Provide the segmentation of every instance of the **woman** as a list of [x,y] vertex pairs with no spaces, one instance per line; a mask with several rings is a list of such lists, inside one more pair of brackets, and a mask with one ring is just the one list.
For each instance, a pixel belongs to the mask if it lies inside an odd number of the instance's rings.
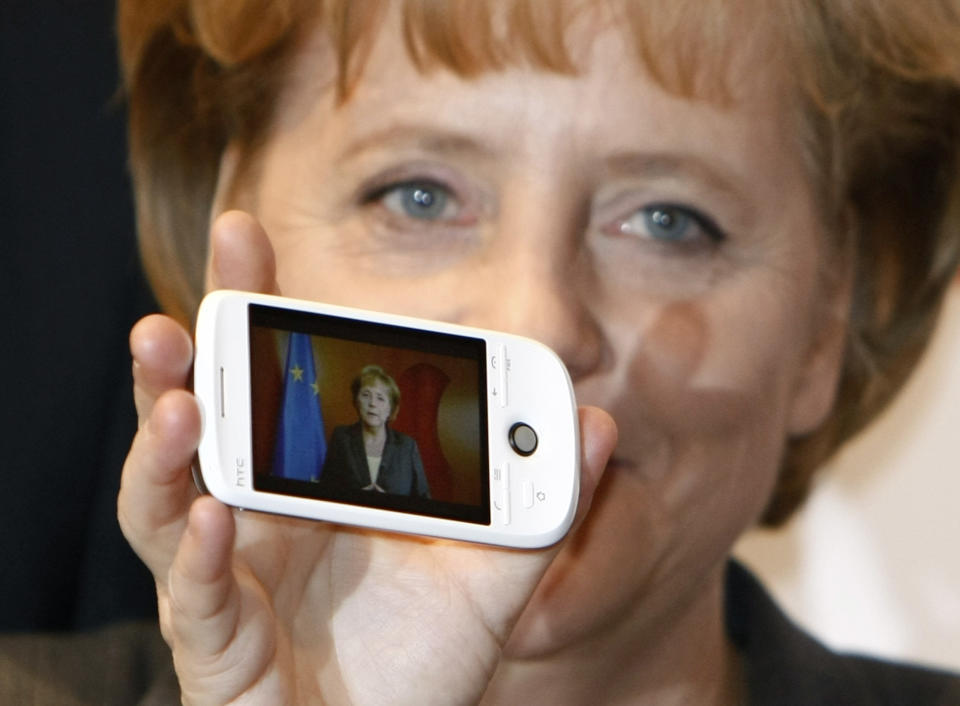
[[578,521],[568,540],[544,552],[511,552],[234,513],[210,498],[196,498],[187,469],[201,427],[195,401],[182,389],[190,362],[189,336],[170,319],[147,318],[132,332],[136,397],[143,424],[129,455],[118,507],[124,532],[157,579],[161,619],[186,703],[632,703],[875,703],[881,697],[918,703],[957,698],[957,682],[946,677],[833,656],[790,627],[728,556],[733,540],[755,522],[780,523],[802,502],[815,468],[882,408],[924,348],[957,256],[960,12],[956,3],[630,2],[283,3],[169,3],[160,11],[131,0],[121,4],[121,40],[130,96],[131,142],[143,251],[156,288],[171,313],[185,321],[204,287],[247,288],[512,331],[539,339],[561,353],[574,379],[581,412],[583,478]]
[[359,490],[429,498],[429,488],[416,442],[410,437],[387,427],[389,422],[394,421],[399,410],[400,392],[394,380],[379,365],[366,365],[351,383],[351,391],[359,421],[353,425],[336,427],[331,435],[329,447],[320,478],[321,485],[326,492],[340,496],[353,494]]

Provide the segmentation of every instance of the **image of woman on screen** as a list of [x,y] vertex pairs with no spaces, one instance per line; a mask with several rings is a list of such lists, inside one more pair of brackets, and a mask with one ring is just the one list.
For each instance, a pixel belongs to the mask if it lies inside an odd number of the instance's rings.
[[349,494],[359,490],[429,498],[430,492],[416,441],[409,436],[389,428],[388,423],[395,419],[399,408],[400,392],[394,380],[379,365],[366,365],[351,383],[351,393],[359,419],[355,424],[336,427],[332,432],[327,454],[320,477],[320,482],[326,492],[335,495]]

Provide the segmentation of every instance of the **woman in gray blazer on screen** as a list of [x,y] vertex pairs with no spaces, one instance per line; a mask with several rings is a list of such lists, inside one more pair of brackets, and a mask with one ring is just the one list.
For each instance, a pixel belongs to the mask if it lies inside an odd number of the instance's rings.
[[400,392],[395,382],[379,365],[367,365],[351,383],[351,391],[359,419],[355,424],[336,427],[332,434],[319,481],[327,493],[338,495],[359,491],[378,492],[428,498],[430,493],[419,451],[415,439],[389,428],[388,423],[395,419],[399,408]]

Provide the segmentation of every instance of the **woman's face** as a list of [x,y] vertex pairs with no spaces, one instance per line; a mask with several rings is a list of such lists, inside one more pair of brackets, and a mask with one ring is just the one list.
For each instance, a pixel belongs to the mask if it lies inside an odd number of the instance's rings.
[[578,402],[608,409],[619,425],[620,439],[586,522],[562,550],[524,614],[509,647],[515,654],[535,655],[638,619],[652,624],[668,611],[681,611],[722,564],[734,539],[762,512],[774,483],[785,437],[815,427],[831,403],[843,326],[832,322],[821,269],[830,259],[795,143],[791,118],[744,57],[735,103],[726,108],[669,94],[644,74],[615,31],[581,43],[583,73],[568,77],[515,67],[466,81],[442,69],[421,75],[408,61],[397,26],[386,25],[352,97],[339,107],[329,87],[332,59],[319,40],[300,56],[256,166],[232,203],[258,215],[275,247],[280,288],[287,295],[497,329],[537,338],[561,354],[575,381]]
[[377,430],[384,427],[388,421],[391,413],[390,391],[386,385],[378,379],[360,387],[355,400],[355,403],[360,420],[365,428],[369,430]]

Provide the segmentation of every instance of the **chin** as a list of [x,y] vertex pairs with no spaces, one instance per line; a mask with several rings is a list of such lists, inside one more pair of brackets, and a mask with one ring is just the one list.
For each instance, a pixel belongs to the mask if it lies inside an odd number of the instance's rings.
[[542,619],[543,611],[537,608],[535,602],[531,602],[524,611],[509,637],[503,649],[503,657],[512,660],[534,660],[548,657],[557,652],[562,650],[565,645],[569,644],[547,620]]
[[598,568],[583,560],[579,553],[591,550],[590,531],[585,524],[571,538],[547,571],[521,615],[504,648],[504,657],[518,659],[535,659],[544,658],[589,639],[603,629],[609,614],[616,611],[620,603],[619,597],[598,591],[594,571]]

